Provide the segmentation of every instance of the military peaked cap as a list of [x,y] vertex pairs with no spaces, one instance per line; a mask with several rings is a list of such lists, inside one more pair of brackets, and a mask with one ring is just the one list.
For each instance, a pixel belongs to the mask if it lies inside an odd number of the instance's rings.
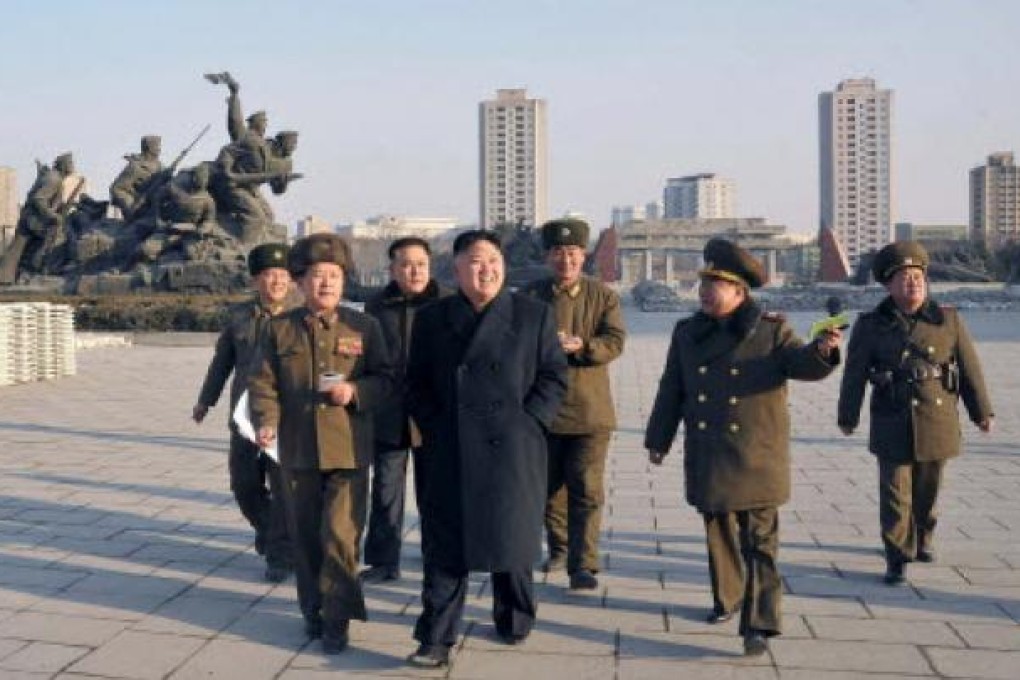
[[899,269],[910,267],[917,267],[926,272],[929,264],[929,258],[928,254],[922,245],[915,241],[903,241],[886,245],[876,255],[872,264],[872,272],[876,281],[882,284],[888,283]]
[[699,276],[725,280],[740,284],[750,288],[759,288],[767,282],[767,276],[763,266],[751,253],[732,242],[722,238],[714,238],[709,240],[704,249],[703,256],[705,263],[704,268],[699,272]]
[[579,246],[586,249],[588,244],[589,234],[589,226],[585,221],[574,218],[561,218],[546,222],[541,228],[541,234],[543,246],[547,250],[557,246]]
[[266,243],[255,247],[248,253],[248,269],[251,276],[256,276],[264,270],[272,268],[288,269],[288,247],[281,243]]
[[345,272],[349,269],[351,262],[350,248],[346,241],[337,234],[323,233],[316,233],[298,240],[290,249],[289,266],[290,272],[295,278],[303,276],[312,265],[322,263],[331,263],[339,265]]

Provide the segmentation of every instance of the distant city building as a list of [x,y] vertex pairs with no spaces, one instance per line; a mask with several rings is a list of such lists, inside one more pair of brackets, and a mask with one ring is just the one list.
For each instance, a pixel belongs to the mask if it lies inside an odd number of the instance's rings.
[[338,228],[338,232],[350,238],[367,239],[391,240],[408,236],[415,236],[427,239],[437,238],[456,228],[458,223],[455,218],[402,216],[390,215],[380,215],[349,225],[345,225]]
[[973,168],[970,172],[970,237],[974,242],[982,243],[991,250],[1020,239],[1020,176],[1012,152],[1000,152],[988,156],[986,165]]
[[928,242],[945,241],[966,241],[970,235],[967,224],[897,222],[895,226],[895,241],[924,241]]
[[525,89],[499,89],[495,100],[487,100],[479,103],[480,195],[480,220],[482,228],[491,228],[499,224],[515,224],[538,225],[547,220],[548,191],[547,128],[545,99],[528,99]]
[[645,204],[645,219],[650,220],[655,220],[662,219],[663,213],[662,203],[659,201],[652,201]]
[[735,216],[735,188],[732,180],[720,178],[710,172],[682,177],[668,179],[663,193],[664,219],[691,219],[696,218],[719,219],[731,218]]
[[16,177],[16,171],[9,167],[0,167],[0,250],[4,249],[12,240],[15,227],[18,221],[19,213]]
[[611,217],[610,224],[614,227],[620,227],[632,221],[645,219],[646,212],[646,208],[642,206],[632,205],[614,206],[611,211]]
[[863,255],[877,250],[892,241],[891,163],[892,159],[891,138],[892,90],[878,89],[873,78],[842,80],[834,92],[823,92],[819,96],[820,186],[820,228],[830,229],[845,253],[851,272],[855,270]]
[[308,215],[296,223],[296,234],[297,238],[302,238],[317,233],[326,233],[334,231],[332,225],[325,219],[315,215]]
[[616,248],[619,260],[618,274],[620,283],[629,286],[646,280],[683,287],[695,285],[698,279],[697,273],[703,267],[702,254],[705,245],[710,238],[722,236],[735,241],[749,250],[764,263],[771,285],[781,285],[786,279],[786,273],[779,268],[779,253],[799,245],[785,236],[786,226],[767,224],[764,218],[699,219],[669,219],[635,222],[616,230]]

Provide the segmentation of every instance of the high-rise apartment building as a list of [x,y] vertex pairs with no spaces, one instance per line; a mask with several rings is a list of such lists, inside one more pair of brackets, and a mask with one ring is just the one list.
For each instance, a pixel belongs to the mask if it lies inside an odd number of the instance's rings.
[[484,229],[503,223],[522,223],[537,226],[546,220],[548,208],[548,173],[546,103],[543,99],[528,99],[525,89],[498,89],[496,99],[480,102],[479,109],[480,182],[480,224]]
[[710,172],[682,177],[668,179],[663,194],[665,219],[682,219],[707,218],[726,219],[734,217],[735,207],[735,188],[732,180],[720,178]]
[[879,249],[893,240],[892,225],[891,121],[893,92],[887,89],[878,89],[873,78],[843,80],[834,91],[819,94],[820,188],[820,226],[831,230],[846,255],[851,271],[855,270],[863,255]]
[[981,243],[992,250],[1008,243],[1020,239],[1020,177],[1012,152],[1000,152],[988,156],[986,165],[973,168],[970,172],[970,218],[969,225],[971,241]]
[[0,251],[13,239],[13,233],[19,216],[19,212],[17,200],[16,173],[14,169],[9,167],[0,167]]
[[329,233],[334,231],[332,225],[325,219],[316,215],[309,215],[297,221],[295,231],[298,238],[306,237],[316,233]]

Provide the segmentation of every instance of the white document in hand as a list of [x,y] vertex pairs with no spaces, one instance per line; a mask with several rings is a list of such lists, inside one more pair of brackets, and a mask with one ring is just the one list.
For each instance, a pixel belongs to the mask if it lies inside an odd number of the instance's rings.
[[[257,434],[251,421],[249,405],[249,394],[246,389],[239,398],[232,415],[232,419],[242,436],[253,443],[258,444],[258,439]],[[272,459],[279,464],[278,439],[274,439],[273,443],[267,448],[262,450]]]

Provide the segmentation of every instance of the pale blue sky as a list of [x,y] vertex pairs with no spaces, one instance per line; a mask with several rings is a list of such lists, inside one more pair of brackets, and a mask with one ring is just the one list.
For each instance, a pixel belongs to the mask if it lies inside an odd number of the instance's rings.
[[162,133],[167,161],[208,122],[214,127],[188,160],[211,159],[225,139],[225,91],[202,80],[201,73],[228,69],[241,81],[245,110],[267,109],[271,131],[292,127],[302,133],[295,166],[308,176],[274,201],[278,216],[289,224],[308,213],[344,222],[383,212],[477,219],[477,103],[502,87],[522,87],[548,101],[552,213],[578,210],[603,227],[613,204],[640,203],[659,197],[665,178],[710,170],[736,180],[739,215],[767,217],[796,231],[813,231],[817,224],[817,95],[845,78],[867,76],[894,90],[894,215],[897,220],[967,221],[967,171],[995,150],[1020,150],[1020,3],[1009,0],[856,0],[852,2],[736,0],[522,0],[500,3],[483,0],[231,1],[63,1],[3,0],[0,37],[0,164],[16,167],[22,194],[34,173],[33,162],[70,149],[101,195],[143,133]]

